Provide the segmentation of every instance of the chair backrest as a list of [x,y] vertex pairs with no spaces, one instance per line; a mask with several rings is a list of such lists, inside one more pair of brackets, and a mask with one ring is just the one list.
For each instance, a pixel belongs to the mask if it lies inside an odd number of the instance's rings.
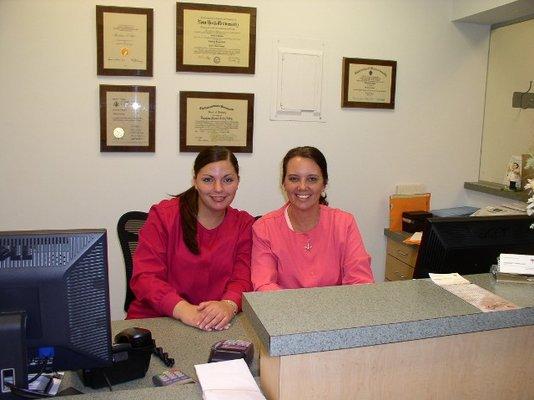
[[146,212],[136,211],[129,211],[122,215],[119,220],[117,226],[117,231],[124,259],[126,278],[126,293],[124,307],[124,311],[127,312],[129,305],[134,298],[135,297],[130,287],[130,280],[132,276],[133,264],[133,255],[136,249],[138,242],[138,237],[139,231],[145,222],[148,214]]

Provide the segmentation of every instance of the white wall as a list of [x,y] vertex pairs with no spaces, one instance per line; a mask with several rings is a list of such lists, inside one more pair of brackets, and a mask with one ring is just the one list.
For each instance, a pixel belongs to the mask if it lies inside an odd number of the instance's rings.
[[[378,281],[383,280],[385,256],[383,229],[388,224],[388,198],[397,183],[423,182],[432,193],[433,209],[473,203],[463,189],[463,182],[477,180],[478,172],[489,27],[449,22],[451,7],[449,0],[254,0],[209,0],[213,3],[253,6],[258,8],[256,75],[175,73],[175,1],[163,0],[108,1],[70,0],[1,0],[0,5],[0,155],[1,186],[0,229],[103,227],[109,229],[109,253],[113,318],[120,318],[124,291],[123,264],[115,229],[116,221],[123,212],[134,209],[147,210],[152,203],[189,186],[194,154],[178,152],[178,91],[183,90],[252,92],[256,94],[253,155],[238,155],[242,170],[240,191],[234,205],[260,215],[283,204],[279,175],[281,158],[289,148],[299,145],[316,145],[324,151],[329,162],[330,183],[328,193],[331,205],[355,213],[367,247],[373,258],[373,270]],[[324,92],[327,123],[270,122],[271,74],[276,64],[271,52],[272,40],[278,37],[302,37],[325,41]],[[96,77],[95,4],[147,7],[154,9],[155,27],[154,78]],[[98,84],[136,84],[157,86],[156,150],[154,154],[99,153]],[[398,62],[396,110],[340,109],[341,57],[389,58]]]

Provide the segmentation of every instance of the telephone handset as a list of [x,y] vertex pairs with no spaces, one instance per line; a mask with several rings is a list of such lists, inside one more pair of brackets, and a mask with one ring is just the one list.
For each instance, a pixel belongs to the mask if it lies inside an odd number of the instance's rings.
[[154,346],[155,344],[152,338],[151,331],[144,328],[132,327],[123,330],[116,335],[114,339],[113,352],[120,351],[120,349],[131,347],[132,348],[141,348],[149,346]]
[[154,345],[153,352],[167,367],[172,367],[174,364],[174,359],[169,357],[168,353],[164,352],[161,347],[155,347],[155,341],[152,340],[151,333],[148,329],[133,327],[135,328],[128,328],[118,333],[115,337],[115,343],[112,347],[118,351],[125,345],[130,344],[132,348],[136,348]]

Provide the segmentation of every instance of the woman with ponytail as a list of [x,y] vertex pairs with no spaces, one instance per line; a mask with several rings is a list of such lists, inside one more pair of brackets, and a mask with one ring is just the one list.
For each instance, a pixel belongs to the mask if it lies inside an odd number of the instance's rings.
[[263,291],[348,284],[373,283],[373,276],[370,266],[370,257],[366,251],[354,218],[351,214],[341,210],[329,207],[325,191],[328,180],[327,162],[324,156],[317,148],[307,146],[291,149],[285,156],[282,163],[282,186],[287,195],[288,201],[283,207],[265,215],[253,225],[253,242],[251,268],[251,276],[254,290]]
[[134,255],[134,267],[130,285],[136,297],[129,307],[127,318],[146,318],[166,316],[180,320],[184,323],[206,331],[227,329],[233,317],[241,308],[242,293],[251,290],[250,273],[251,229],[254,219],[249,213],[229,207],[239,186],[239,169],[236,157],[227,148],[215,146],[201,151],[195,159],[192,187],[171,199],[164,200],[151,208],[146,222],[140,231],[138,246]]

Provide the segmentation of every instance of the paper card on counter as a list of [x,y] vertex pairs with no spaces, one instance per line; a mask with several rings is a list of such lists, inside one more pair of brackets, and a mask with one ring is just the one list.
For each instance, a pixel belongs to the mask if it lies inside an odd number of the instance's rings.
[[195,369],[203,392],[203,399],[208,400],[265,400],[248,367],[243,359],[231,360],[211,363],[195,365]]
[[470,282],[457,273],[442,274],[430,273],[429,274],[430,279],[436,284],[440,286],[452,285],[465,284],[470,284]]
[[520,307],[501,297],[493,293],[474,284],[462,284],[458,285],[448,285],[443,287],[443,288],[484,312],[503,311],[515,309],[519,309]]
[[484,312],[501,311],[521,308],[520,307],[497,295],[472,283],[457,273],[441,274],[429,273],[430,278],[434,283],[472,305]]

